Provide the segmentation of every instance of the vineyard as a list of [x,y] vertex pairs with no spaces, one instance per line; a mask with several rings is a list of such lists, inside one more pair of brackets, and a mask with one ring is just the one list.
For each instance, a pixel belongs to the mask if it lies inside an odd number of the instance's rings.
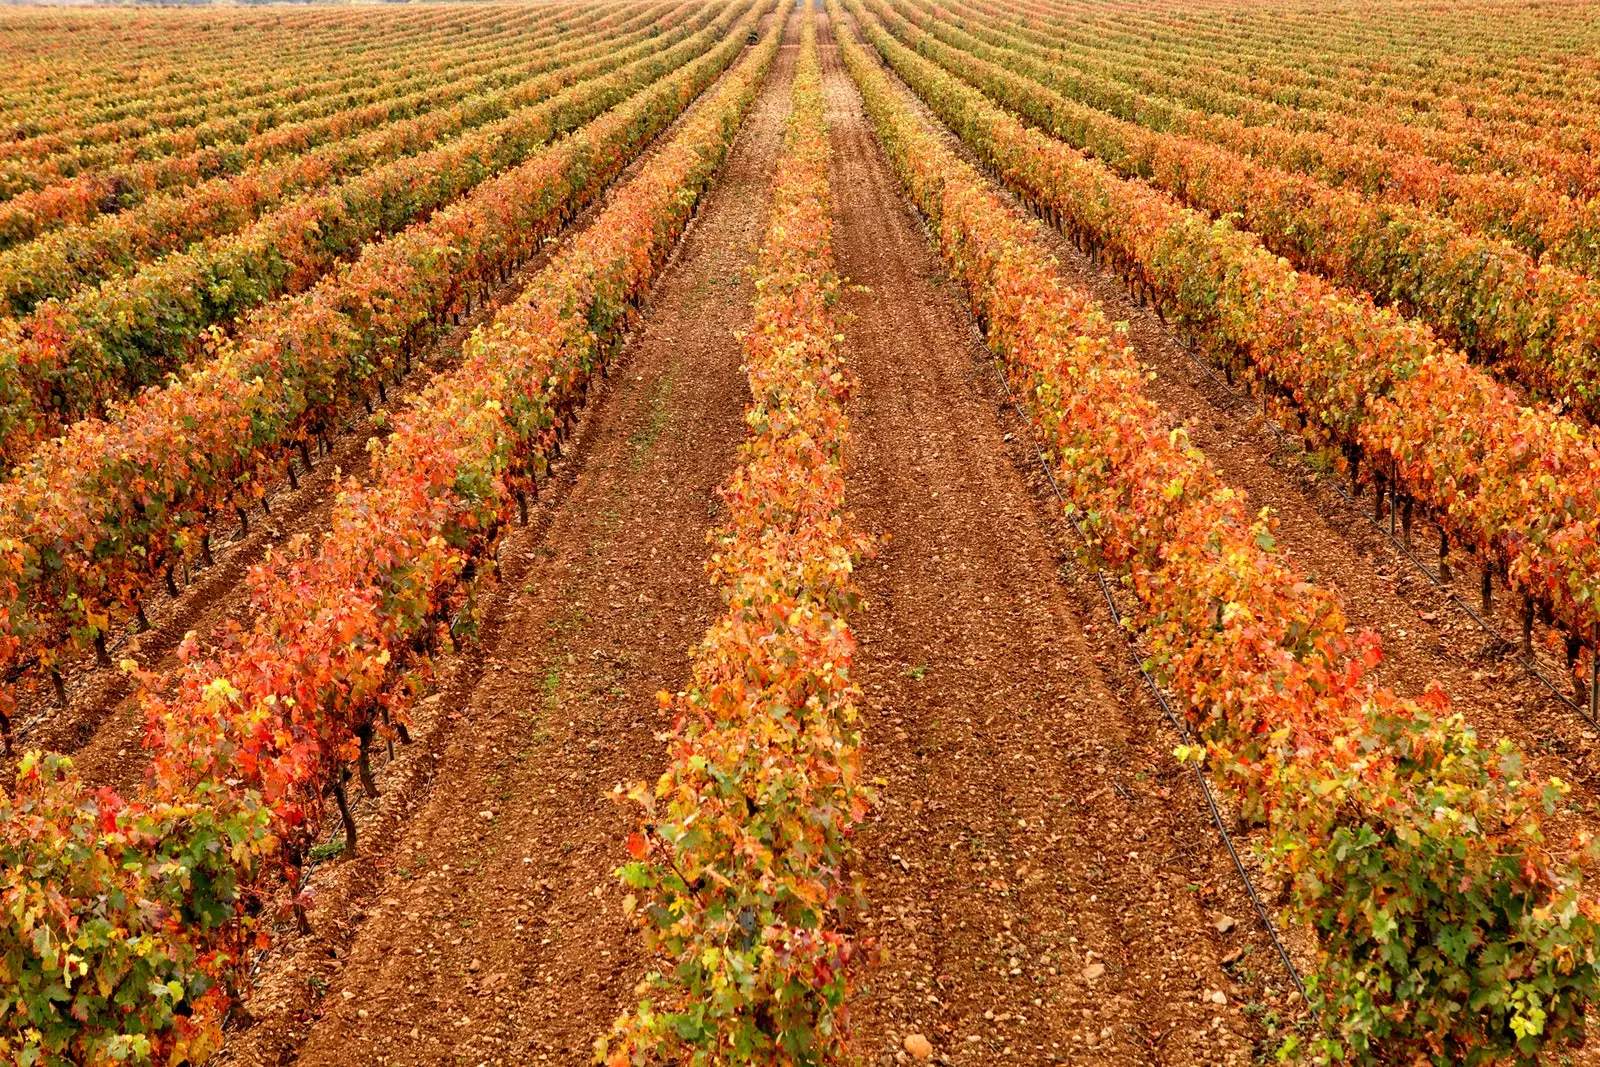
[[544,0],[537,3],[12,8],[0,22],[0,762],[0,1054],[16,1065],[353,1065],[1592,1064],[1600,977],[1600,365],[1600,26],[1587,2],[939,0]]

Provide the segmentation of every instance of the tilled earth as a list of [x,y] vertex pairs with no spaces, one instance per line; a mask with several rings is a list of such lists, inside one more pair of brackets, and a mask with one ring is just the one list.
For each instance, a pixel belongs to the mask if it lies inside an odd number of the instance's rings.
[[1017,431],[999,418],[998,391],[961,301],[887,167],[829,33],[824,35],[824,68],[836,168],[837,254],[841,274],[860,287],[847,297],[846,352],[860,376],[847,496],[862,525],[887,541],[863,575],[869,605],[855,623],[863,648],[857,664],[866,693],[866,770],[883,781],[881,810],[858,842],[871,910],[861,923],[889,948],[858,1007],[863,1049],[894,1060],[909,1033],[923,1033],[950,1062],[1226,1063],[1247,1061],[1257,1030],[1241,1009],[1263,994],[1262,970],[1272,970],[1195,791],[1169,755],[1176,738],[1155,718],[1119,644],[1095,639],[1102,622],[1064,581],[1053,521],[1028,483]]
[[793,28],[717,182],[653,295],[648,320],[629,344],[573,446],[569,485],[529,530],[503,547],[507,593],[472,671],[442,694],[455,718],[429,793],[375,871],[349,945],[329,944],[334,963],[305,959],[326,994],[309,1000],[279,966],[269,1038],[246,1033],[233,1052],[240,1062],[327,1064],[580,1063],[591,1059],[593,1043],[629,1001],[646,959],[622,917],[615,870],[632,815],[606,797],[618,782],[653,781],[665,767],[665,747],[655,736],[670,725],[655,696],[687,679],[690,647],[719,609],[704,570],[707,531],[720,515],[718,488],[733,468],[747,395],[735,331],[747,323],[753,291],[751,272],[787,110],[798,33]]
[[[869,1064],[907,1062],[906,1036],[925,1035],[939,1063],[1225,1064],[1271,1051],[1275,1025],[1299,1013],[1289,982],[1222,846],[1194,780],[1170,756],[1175,743],[1073,542],[961,301],[886,164],[824,19],[821,41],[833,147],[837,261],[848,281],[844,351],[858,375],[848,467],[848,504],[880,548],[860,574],[868,602],[856,616],[866,767],[881,800],[855,839],[867,905],[844,922],[881,949],[853,999],[857,1045]],[[622,919],[615,875],[632,815],[607,799],[614,784],[655,779],[666,762],[657,692],[686,683],[690,649],[720,609],[703,567],[748,397],[735,332],[749,325],[752,267],[780,149],[799,32],[792,13],[786,43],[721,175],[651,298],[650,311],[599,390],[528,524],[506,541],[481,643],[443,661],[436,693],[416,709],[415,741],[380,771],[381,797],[360,800],[360,858],[323,864],[312,877],[314,936],[283,935],[261,962],[258,989],[223,1058],[239,1064],[582,1064],[633,993],[649,959]],[[1384,634],[1387,680],[1407,693],[1439,678],[1484,735],[1518,739],[1542,771],[1578,781],[1569,821],[1596,805],[1597,740],[1401,563],[1361,516],[1266,432],[1260,419],[1201,370],[1161,322],[1065,242],[1052,237],[1065,277],[1096,292],[1156,372],[1152,393],[1253,500],[1279,510],[1285,544],[1303,568],[1346,595],[1353,622]],[[159,663],[186,628],[212,629],[249,611],[238,578],[278,538],[325,528],[329,473],[360,471],[367,426],[359,425],[173,605],[160,604],[142,650]],[[42,716],[30,740],[77,751],[89,776],[122,785],[142,773],[138,716],[114,670],[75,680],[70,708]],[[536,262],[474,318],[485,316],[524,285]],[[448,365],[465,329],[442,342],[433,365]]]

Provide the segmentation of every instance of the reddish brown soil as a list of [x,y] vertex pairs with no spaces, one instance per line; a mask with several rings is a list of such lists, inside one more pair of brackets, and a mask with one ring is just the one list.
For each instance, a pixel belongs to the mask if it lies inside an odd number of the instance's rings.
[[[1379,633],[1385,656],[1377,676],[1401,694],[1416,695],[1435,682],[1449,695],[1453,706],[1488,746],[1508,737],[1524,751],[1529,769],[1542,778],[1559,777],[1571,787],[1566,805],[1547,820],[1547,837],[1559,851],[1579,829],[1594,828],[1600,813],[1600,734],[1518,663],[1503,640],[1493,638],[1368,520],[1375,504],[1371,492],[1352,500],[1347,481],[1342,494],[1330,475],[1318,474],[1289,433],[1287,442],[1270,428],[1257,403],[1241,395],[1204,367],[1150,309],[1141,308],[1115,276],[1098,269],[1067,240],[1047,229],[1066,278],[1094,293],[1114,319],[1129,323],[1129,335],[1141,359],[1156,372],[1149,394],[1190,431],[1192,440],[1214,461],[1229,484],[1246,489],[1255,505],[1271,507],[1280,523],[1278,541],[1311,579],[1340,593],[1351,625]],[[1456,556],[1451,590],[1476,608],[1481,570]],[[1517,639],[1521,627],[1502,586],[1496,586],[1490,623],[1506,638]],[[1541,626],[1535,629],[1536,656],[1545,675],[1559,686],[1568,684],[1559,655],[1544,642],[1549,633]],[[1437,531],[1418,521],[1413,530],[1413,555],[1431,566],[1437,557]],[[1591,1020],[1588,1047],[1564,1051],[1561,1063],[1600,1064],[1599,1026]]]
[[[1600,812],[1600,735],[1519,664],[1506,643],[1493,639],[1367,520],[1375,512],[1372,492],[1351,499],[1349,484],[1317,473],[1289,432],[1287,442],[1270,428],[1257,402],[1230,387],[1187,349],[1152,309],[1139,306],[1115,275],[1099,269],[1060,234],[1042,227],[1068,281],[1093,293],[1114,320],[1126,322],[1137,354],[1157,374],[1148,391],[1218,467],[1227,483],[1247,490],[1254,505],[1272,508],[1280,523],[1279,543],[1312,580],[1340,594],[1352,626],[1372,629],[1383,639],[1384,661],[1378,673],[1383,683],[1406,695],[1418,695],[1432,682],[1444,687],[1454,706],[1489,744],[1505,736],[1523,747],[1536,774],[1560,778],[1573,786],[1567,809],[1557,820],[1556,842]],[[1490,621],[1504,638],[1519,639],[1521,621],[1502,584],[1496,584]],[[1451,589],[1470,605],[1478,605],[1481,570],[1457,554]],[[1569,686],[1560,658],[1547,645],[1548,630],[1541,626],[1534,631],[1537,655],[1546,676],[1562,687]],[[1438,531],[1418,516],[1412,542],[1415,557],[1433,567],[1438,554]]]
[[[1282,524],[1280,542],[1313,580],[1340,593],[1353,625],[1375,629],[1385,643],[1384,682],[1409,696],[1438,681],[1470,723],[1486,738],[1510,737],[1525,749],[1536,772],[1575,784],[1571,814],[1600,813],[1600,736],[1571,708],[1536,679],[1413,564],[1366,517],[1374,512],[1371,491],[1352,502],[1327,476],[1317,474],[1297,445],[1286,443],[1268,427],[1257,402],[1230,388],[1200,362],[1150,308],[1139,305],[1116,275],[1101,269],[1060,234],[1046,227],[1039,231],[1057,256],[1063,278],[1098,298],[1112,319],[1128,323],[1130,338],[1141,359],[1157,373],[1149,394],[1178,422],[1186,423],[1196,444],[1215,462],[1229,483],[1247,490],[1255,504],[1272,508]],[[1543,625],[1535,629],[1536,656],[1546,676],[1570,695],[1570,681]],[[1516,640],[1521,630],[1517,607],[1497,582],[1490,621],[1503,637]],[[1481,570],[1456,555],[1452,590],[1467,603],[1477,606]],[[1419,516],[1413,531],[1413,554],[1429,566],[1436,564],[1438,533]],[[947,143],[972,158],[952,135]]]
[[[861,575],[869,603],[857,616],[866,764],[882,799],[856,840],[868,904],[847,923],[885,948],[853,1000],[858,1044],[868,1063],[905,1062],[904,1037],[925,1034],[939,1063],[1241,1064],[1267,1042],[1259,1013],[1295,1014],[1286,981],[1191,781],[1169,754],[1177,739],[1150,697],[1040,476],[1021,421],[1008,411],[966,310],[889,171],[826,29],[823,35],[840,271],[861,288],[846,293],[846,353],[860,377],[849,460],[849,506],[883,546]],[[649,963],[621,918],[614,870],[631,817],[605,797],[615,783],[653,779],[665,763],[657,691],[685,683],[689,650],[720,607],[702,569],[721,484],[733,464],[747,394],[733,331],[748,324],[752,252],[764,226],[793,70],[794,44],[786,45],[725,169],[653,296],[650,314],[595,399],[529,526],[508,539],[482,644],[443,663],[438,692],[417,710],[417,742],[381,771],[382,797],[360,804],[361,857],[316,871],[315,936],[285,939],[263,962],[253,1025],[235,1032],[224,1060],[250,1064],[583,1064]],[[1115,283],[1056,240],[1066,276],[1100,294],[1160,376],[1152,388],[1235,482],[1280,511],[1289,551],[1348,597],[1355,622],[1379,627],[1392,651],[1385,677],[1407,692],[1440,677],[1486,734],[1515,736],[1544,768],[1568,775],[1595,747],[1511,665],[1470,656],[1479,647],[1344,506],[1205,378],[1158,320],[1128,303]],[[322,472],[159,622],[146,650],[244,609],[237,577],[270,537],[326,523]],[[137,719],[113,697],[52,724],[106,780],[137,774]],[[366,431],[358,427],[339,447],[354,466]],[[1577,801],[1594,803],[1585,761]]]
[[[1122,647],[1077,587],[1061,580],[1057,524],[1026,475],[1028,457],[1005,425],[963,307],[899,194],[825,34],[841,270],[872,290],[848,296],[847,352],[861,373],[849,497],[863,524],[887,539],[863,577],[871,604],[859,617],[869,773],[880,778],[883,803],[860,838],[869,909],[850,921],[888,949],[856,1003],[862,1049],[895,1060],[907,1033],[925,1032],[941,1062],[1244,1062],[1259,1032],[1243,1008],[1285,987],[1212,830]],[[629,817],[603,796],[615,782],[653,778],[664,764],[655,691],[684,683],[690,646],[719,607],[702,569],[718,486],[732,466],[746,394],[733,332],[748,322],[752,251],[764,224],[794,56],[786,47],[724,173],[653,299],[651,316],[588,415],[558,488],[502,553],[505,583],[478,654],[457,658],[418,717],[419,744],[382,775],[383,798],[362,814],[363,859],[318,871],[317,936],[287,941],[267,962],[253,1009],[260,1021],[234,1038],[228,1057],[241,1063],[584,1063],[647,965],[621,919],[614,875]]]
[[[505,591],[481,647],[431,706],[432,719],[455,720],[433,753],[432,785],[395,841],[393,825],[374,832],[365,859],[318,873],[334,906],[318,914],[319,936],[289,945],[272,960],[253,1009],[262,1021],[233,1040],[230,1057],[242,1063],[383,1064],[587,1062],[593,1042],[630,1001],[645,958],[622,918],[615,869],[631,817],[605,796],[618,781],[653,780],[665,766],[665,748],[656,735],[668,726],[654,694],[685,682],[690,644],[707,628],[720,604],[704,573],[706,533],[721,507],[716,491],[732,469],[747,396],[734,331],[747,323],[753,291],[750,274],[787,107],[796,45],[785,46],[723,172],[652,298],[650,318],[628,346],[574,443],[563,489],[542,505],[537,523],[502,548]],[[428,790],[421,776],[395,792]]]
[[[1536,774],[1559,777],[1573,786],[1568,805],[1552,821],[1550,838],[1559,846],[1571,831],[1593,823],[1600,810],[1600,736],[1515,660],[1394,547],[1366,518],[1374,506],[1370,493],[1351,503],[1327,477],[1317,475],[1304,455],[1272,432],[1255,402],[1238,396],[1203,367],[1159,317],[1132,299],[1116,275],[1101,270],[1055,231],[1040,228],[1059,260],[1063,278],[1095,294],[1113,319],[1128,322],[1130,338],[1141,358],[1157,373],[1150,394],[1178,422],[1187,423],[1195,440],[1232,484],[1246,489],[1255,503],[1273,508],[1281,524],[1279,541],[1312,579],[1340,593],[1353,626],[1375,629],[1385,642],[1381,679],[1401,693],[1417,694],[1432,682],[1440,683],[1469,724],[1490,744],[1505,736],[1523,747]],[[1453,590],[1475,606],[1480,571],[1456,557]],[[1496,589],[1492,622],[1501,634],[1514,638],[1520,626],[1501,588]],[[1029,478],[1057,527],[1057,545],[1070,552],[1077,540],[1054,515],[1047,484],[1036,474]],[[1436,532],[1419,521],[1414,529],[1413,552],[1428,563],[1437,551]],[[1547,678],[1567,684],[1558,658],[1546,644],[1537,653]],[[1102,620],[1106,614],[1097,589],[1079,580],[1080,603]],[[1308,961],[1304,935],[1294,930],[1289,938],[1303,967]],[[1026,430],[1019,418],[1005,420],[1016,444],[1025,440]],[[1574,1063],[1600,1060],[1592,1050],[1568,1052]],[[1030,448],[1013,447],[1013,458],[1022,465],[1031,462]],[[971,158],[952,135],[945,142]],[[1283,972],[1269,963],[1268,971],[1277,979]],[[1539,626],[1535,644],[1548,636]]]
[[[857,1007],[862,1049],[893,1060],[910,1032],[922,1032],[948,1062],[1222,1063],[1247,1061],[1255,1029],[1240,1009],[1261,994],[1263,972],[1283,987],[1192,788],[1169,755],[1176,738],[1156,718],[1119,643],[1095,640],[1104,623],[1062,582],[1053,521],[1011,457],[992,379],[961,302],[889,172],[829,36],[824,54],[834,152],[840,272],[871,290],[848,295],[847,352],[863,382],[854,407],[849,499],[863,525],[889,539],[863,575],[870,607],[859,615],[868,773],[883,779],[881,808],[858,842],[871,910],[862,924],[890,947]],[[1213,926],[1224,914],[1239,924],[1224,936]],[[1230,975],[1221,961],[1237,952],[1241,965]]]
[[[283,475],[271,486],[265,507],[250,510],[248,532],[237,525],[213,538],[213,566],[197,567],[175,599],[158,590],[145,605],[152,629],[125,633],[109,642],[112,664],[132,655],[147,669],[166,670],[176,666],[175,649],[191,629],[205,638],[218,632],[230,620],[247,621],[251,614],[246,574],[272,547],[300,534],[316,535],[328,528],[333,498],[330,492],[335,476],[363,478],[368,468],[367,440],[383,430],[380,420],[360,414],[329,439],[329,454],[313,453],[314,468],[309,472],[296,460],[297,488]],[[140,781],[149,762],[142,748],[144,721],[134,696],[136,685],[118,666],[96,667],[91,656],[73,661],[66,672],[69,705],[59,708],[46,682],[22,694],[15,754],[34,748],[71,754],[85,778],[127,790]],[[380,414],[404,404],[438,374],[457,364],[463,345],[475,327],[492,319],[498,310],[524,290],[560,245],[560,240],[549,242],[453,327],[446,330],[398,384],[388,384],[385,403],[374,393],[372,403]],[[614,189],[639,170],[685,120],[683,115],[656,139],[611,183]],[[605,207],[603,195],[578,214],[562,231],[562,237],[582,229]]]

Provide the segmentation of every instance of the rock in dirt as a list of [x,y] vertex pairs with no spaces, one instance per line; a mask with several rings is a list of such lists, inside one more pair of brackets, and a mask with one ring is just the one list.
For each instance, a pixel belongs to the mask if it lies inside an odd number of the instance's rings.
[[1089,981],[1093,981],[1098,979],[1104,975],[1106,968],[1103,963],[1095,962],[1084,967],[1082,974],[1085,979]]
[[1236,921],[1231,917],[1226,915],[1222,915],[1215,921],[1214,926],[1219,934],[1227,934],[1236,927]]
[[905,1050],[917,1059],[923,1060],[930,1058],[933,1052],[933,1046],[926,1037],[918,1033],[912,1033],[905,1038],[903,1044]]

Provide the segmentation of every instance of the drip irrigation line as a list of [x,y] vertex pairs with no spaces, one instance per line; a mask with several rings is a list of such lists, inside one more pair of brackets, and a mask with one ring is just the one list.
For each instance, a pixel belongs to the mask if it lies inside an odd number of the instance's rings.
[[[1504,647],[1517,649],[1514,659],[1556,698],[1590,724],[1596,731],[1600,731],[1600,723],[1590,710],[1572,699],[1548,677],[1533,658],[1523,653],[1517,643],[1505,637],[1485,618],[1456,592],[1452,584],[1445,581],[1414,554],[1402,538],[1396,536],[1392,528],[1396,509],[1392,493],[1389,503],[1390,525],[1387,529],[1382,522],[1358,506],[1355,497],[1341,485],[1337,479],[1330,478],[1325,480],[1343,499],[1402,554],[1438,589],[1475,621],[1483,631]],[[1248,396],[1239,392],[1223,378],[1186,343],[1180,343],[1187,355],[1221,389],[1238,401],[1248,403]],[[1299,453],[1303,460],[1306,452],[1268,416],[1265,401],[1262,406],[1262,422],[1284,446]]]
[[[1291,980],[1303,1000],[1306,995],[1305,987],[1270,915],[1260,898],[1235,846],[1209,784],[1197,762],[1190,762],[1189,766],[1199,787],[1216,828],[1255,910]],[[1163,714],[1186,746],[1193,740],[1188,730],[1175,713],[1163,689],[1149,672],[1131,634],[1128,645],[1140,674],[1157,700]],[[1069,522],[1088,548],[1093,543],[1069,507],[1040,444],[1029,431],[1040,466]],[[1119,629],[1127,630],[1103,567],[1095,566],[1095,575],[1112,616]],[[994,357],[994,367],[1005,395],[1007,405],[1026,422],[1027,416],[1013,396],[1008,379],[998,357]]]

